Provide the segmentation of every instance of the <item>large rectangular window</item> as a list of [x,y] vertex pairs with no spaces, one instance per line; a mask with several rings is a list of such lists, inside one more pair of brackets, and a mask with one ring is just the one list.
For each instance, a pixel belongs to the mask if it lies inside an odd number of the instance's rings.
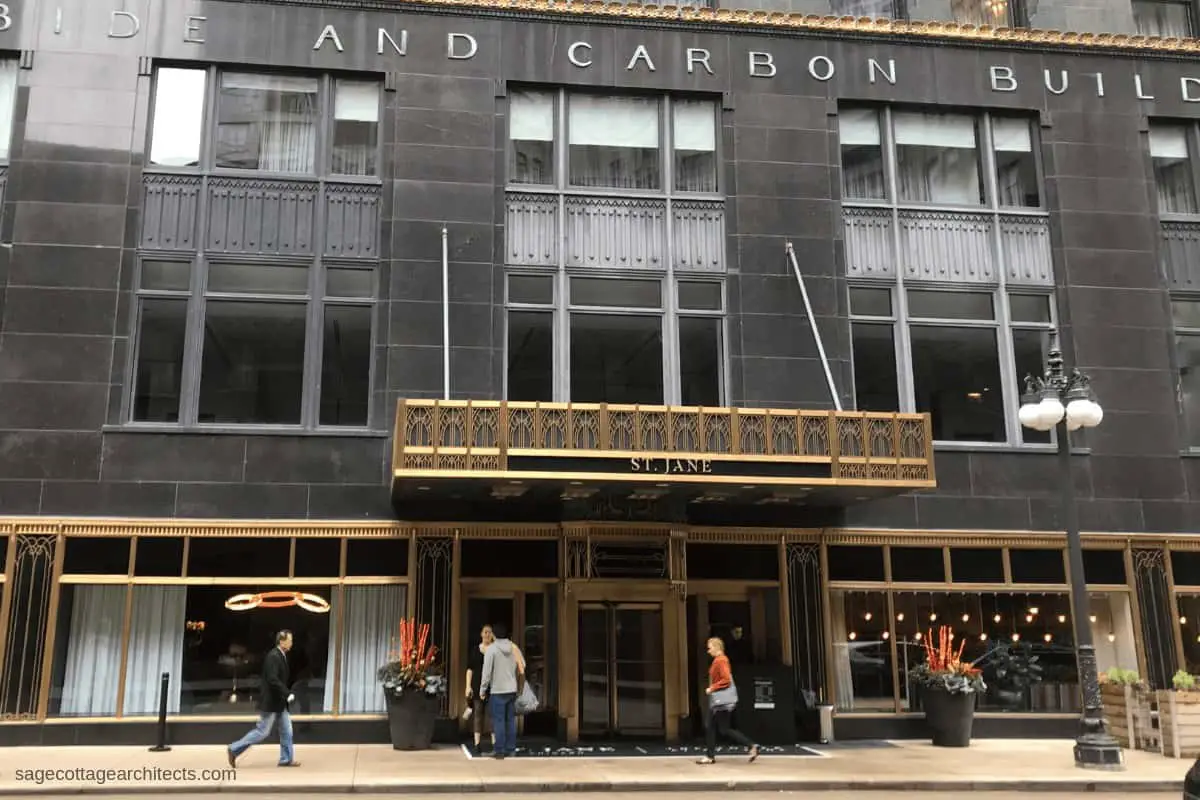
[[[1002,323],[999,302],[1002,298],[995,290],[906,289],[905,316],[893,312],[895,290],[890,287],[850,287],[851,324],[857,406],[860,410],[891,411],[911,410],[932,414],[934,440],[946,442],[1049,443],[1049,434],[1021,430],[1016,421],[1016,405],[1004,397],[1018,398],[1026,374],[1041,375],[1052,321],[1051,296],[1046,293],[1011,293],[1007,297],[1011,313],[1007,324]],[[897,348],[896,331],[901,323],[906,334]],[[898,371],[896,354],[899,350],[904,367]],[[1004,371],[1003,363],[1013,363],[1011,372]]]
[[1200,298],[1172,298],[1172,306],[1177,360],[1179,372],[1178,391],[1185,428],[1186,441],[1189,448],[1200,448]]
[[[191,168],[199,167],[289,175],[377,176],[379,156],[380,85],[374,82],[337,79],[325,76],[303,76],[170,67],[156,70],[150,140],[150,167]],[[205,112],[212,92],[212,120]]]
[[[514,90],[509,94],[508,145],[508,184],[566,188],[646,192],[713,193],[718,191],[717,135],[719,128],[717,103],[700,99],[597,95],[580,93]],[[567,175],[559,175],[555,169],[556,145],[561,147]],[[671,187],[666,185],[668,166],[674,177]]]
[[[367,427],[373,345],[374,269],[300,264],[262,264],[206,260],[201,289],[190,279],[193,261],[142,260],[138,293],[138,334],[130,418],[133,422],[314,427],[319,426]],[[326,286],[324,295],[309,295],[315,269],[319,286]],[[188,309],[198,309],[191,324]]]
[[978,205],[984,202],[980,155],[978,145],[977,121],[972,116],[918,112],[896,112],[893,116],[898,193],[901,201],[955,205]]
[[[720,281],[679,280],[674,313],[667,313],[663,279],[568,276],[566,297],[559,300],[553,290],[553,276],[512,274],[508,276],[507,400],[592,402],[718,406],[724,401],[724,308],[723,285]],[[557,352],[565,359],[565,371],[555,369]]]

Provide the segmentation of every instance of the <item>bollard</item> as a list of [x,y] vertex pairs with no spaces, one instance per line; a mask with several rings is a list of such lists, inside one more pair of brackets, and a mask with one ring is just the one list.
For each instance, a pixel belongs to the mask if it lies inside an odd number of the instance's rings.
[[149,749],[150,752],[166,752],[172,749],[166,744],[167,736],[167,713],[169,678],[169,673],[164,672],[161,677],[160,700],[157,730],[157,744]]

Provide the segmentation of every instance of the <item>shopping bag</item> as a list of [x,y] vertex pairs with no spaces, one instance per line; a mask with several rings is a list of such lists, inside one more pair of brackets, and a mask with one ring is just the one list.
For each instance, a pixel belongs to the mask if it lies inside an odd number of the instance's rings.
[[539,702],[530,684],[527,680],[515,701],[515,711],[517,715],[526,715],[538,710]]

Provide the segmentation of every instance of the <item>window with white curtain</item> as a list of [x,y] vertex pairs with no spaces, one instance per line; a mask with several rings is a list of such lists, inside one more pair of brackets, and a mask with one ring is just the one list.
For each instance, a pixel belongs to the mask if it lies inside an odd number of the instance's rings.
[[901,201],[955,205],[978,205],[984,203],[976,121],[972,116],[918,112],[896,112],[893,117],[897,171],[898,193]]
[[1158,212],[1169,214],[1193,214],[1198,212],[1193,165],[1189,148],[1190,128],[1184,125],[1152,124],[1150,128],[1149,141],[1155,184]]
[[[151,166],[171,168],[197,168],[208,167],[296,175],[375,176],[379,171],[381,88],[377,82],[324,77],[221,71],[211,68],[162,67],[156,70],[149,150]],[[211,120],[205,111],[211,95],[215,95]],[[319,133],[327,125],[328,134]]]
[[13,59],[0,59],[0,161],[7,161],[10,153],[17,84],[18,62]]
[[838,118],[842,165],[843,195],[849,199],[885,199],[887,195],[879,112],[873,109],[845,109]]
[[552,185],[554,181],[554,139],[555,97],[552,93],[515,91],[509,95],[509,183],[519,184]]
[[1041,206],[1037,165],[1033,147],[1033,141],[1030,119],[995,117],[992,121],[992,141],[997,179],[997,201],[999,206],[1037,208]]
[[714,106],[711,102],[694,100],[678,100],[672,103],[673,117],[674,180],[676,192],[716,192],[716,137],[717,125]]
[[[703,99],[611,96],[567,92],[510,90],[508,122],[508,184],[560,188],[591,188],[654,192],[713,194],[718,191],[718,108],[715,102]],[[565,174],[559,175],[555,165],[560,160],[566,164]],[[673,175],[668,187],[666,175]]]

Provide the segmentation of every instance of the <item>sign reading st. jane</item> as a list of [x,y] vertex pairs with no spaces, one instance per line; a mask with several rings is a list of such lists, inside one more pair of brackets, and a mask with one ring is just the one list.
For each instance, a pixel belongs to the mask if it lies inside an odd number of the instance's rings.
[[630,461],[630,471],[634,473],[669,474],[683,474],[692,475],[713,473],[713,465],[710,459],[680,458],[654,458],[632,457]]

